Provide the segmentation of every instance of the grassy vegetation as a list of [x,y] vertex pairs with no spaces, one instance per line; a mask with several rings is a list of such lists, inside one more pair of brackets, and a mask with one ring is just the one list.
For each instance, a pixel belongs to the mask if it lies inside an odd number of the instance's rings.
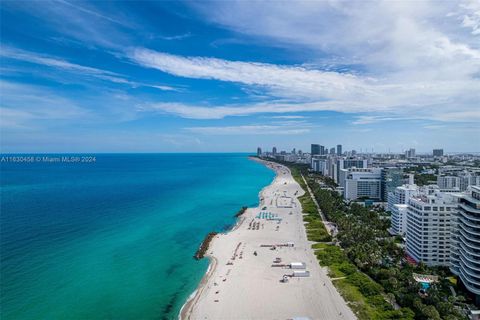
[[321,219],[316,206],[308,192],[299,198],[302,208],[304,214],[303,219],[306,223],[307,238],[309,241],[320,242],[327,242],[332,240],[332,237],[328,233]]
[[334,279],[333,282],[339,292],[349,304],[359,319],[413,319],[412,313],[405,310],[399,314],[398,312],[390,314],[393,310],[392,306],[386,301],[383,289],[380,285],[358,270],[356,266],[352,264],[344,252],[340,247],[323,243],[320,243],[312,245],[320,264],[329,268],[329,276]]
[[422,186],[427,185],[433,182],[434,183],[436,183],[437,179],[437,176],[433,174],[415,174],[414,178],[415,182],[418,186]]

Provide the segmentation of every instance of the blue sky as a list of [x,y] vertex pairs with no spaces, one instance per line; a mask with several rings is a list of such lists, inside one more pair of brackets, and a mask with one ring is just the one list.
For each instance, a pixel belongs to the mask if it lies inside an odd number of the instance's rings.
[[1,1],[0,98],[1,152],[166,152],[255,151],[256,147],[309,150],[310,143],[319,143],[330,147],[340,142],[347,149],[385,151],[400,151],[412,147],[424,152],[443,147],[447,152],[480,151],[480,1],[343,2],[329,1],[286,2],[236,1],[157,1],[100,1]]

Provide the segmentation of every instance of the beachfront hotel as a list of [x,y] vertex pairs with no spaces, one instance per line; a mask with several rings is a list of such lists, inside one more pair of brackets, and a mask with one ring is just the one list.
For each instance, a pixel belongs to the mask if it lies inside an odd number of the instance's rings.
[[407,254],[417,262],[422,262],[429,266],[449,266],[451,216],[457,205],[454,200],[452,194],[442,192],[435,186],[429,186],[421,190],[420,194],[412,196],[408,201],[406,236],[406,248]]
[[340,185],[344,190],[344,198],[347,200],[356,200],[359,198],[367,198],[380,200],[382,196],[381,179],[382,168],[348,168],[348,169],[339,169],[339,177]]
[[472,186],[467,192],[458,195],[458,208],[452,214],[452,227],[451,240],[450,263],[450,270],[459,277],[464,287],[475,296],[476,303],[480,304],[480,187],[476,186]]

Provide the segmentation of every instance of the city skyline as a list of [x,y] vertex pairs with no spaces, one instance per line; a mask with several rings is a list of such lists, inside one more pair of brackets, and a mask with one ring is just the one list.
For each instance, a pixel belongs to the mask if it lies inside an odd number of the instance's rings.
[[331,148],[341,141],[345,149],[373,149],[377,152],[401,152],[412,147],[423,153],[441,147],[447,152],[479,152],[480,118],[480,55],[478,3],[473,1],[449,2],[372,2],[360,3],[300,2],[291,4],[230,2],[143,2],[139,5],[128,2],[83,2],[53,1],[39,6],[32,2],[3,1],[1,9],[1,150],[7,152],[250,152],[258,145],[308,150],[310,143],[320,143]]

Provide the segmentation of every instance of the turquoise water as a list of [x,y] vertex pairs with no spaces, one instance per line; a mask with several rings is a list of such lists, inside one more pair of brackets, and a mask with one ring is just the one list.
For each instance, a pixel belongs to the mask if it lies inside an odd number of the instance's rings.
[[430,284],[431,283],[426,282],[420,282],[421,285],[423,289],[427,290],[428,288],[429,290]]
[[105,154],[96,156],[96,163],[1,163],[0,186],[1,206],[1,287],[1,319],[175,319],[182,305],[197,286],[208,266],[208,260],[195,261],[193,256],[204,236],[211,230],[222,231],[235,223],[233,216],[243,205],[254,206],[258,204],[258,192],[273,179],[274,173],[262,165],[248,160],[245,154]]

